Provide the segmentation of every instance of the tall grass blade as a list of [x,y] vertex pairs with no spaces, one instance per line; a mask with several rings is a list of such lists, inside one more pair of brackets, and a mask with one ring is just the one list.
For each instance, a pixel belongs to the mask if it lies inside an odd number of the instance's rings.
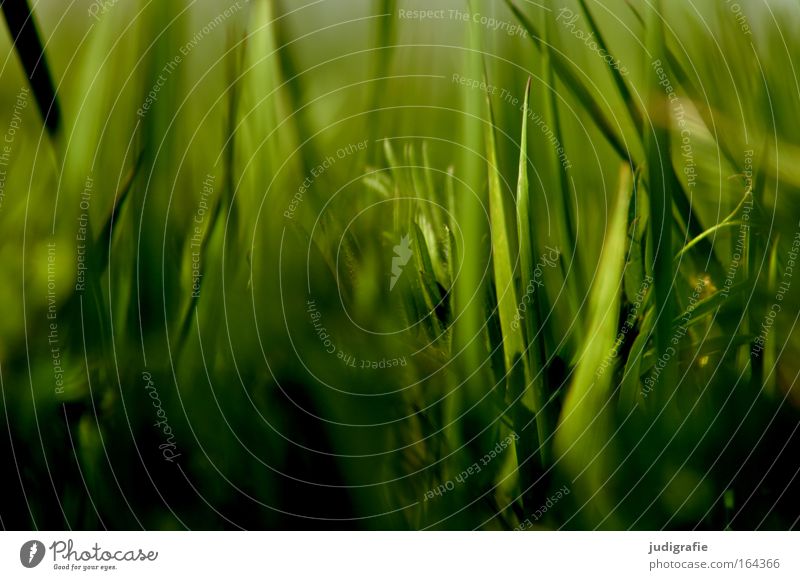
[[495,284],[501,327],[503,335],[503,347],[506,365],[509,371],[516,356],[522,354],[525,348],[521,330],[512,325],[517,309],[518,299],[514,281],[514,261],[510,246],[509,231],[497,155],[492,107],[487,94],[487,101],[489,124],[485,126],[484,132],[488,169],[489,212],[490,216],[492,257]]
[[594,508],[610,519],[614,518],[607,491],[607,476],[615,462],[610,448],[604,446],[614,432],[611,427],[613,408],[611,404],[613,381],[612,372],[597,373],[615,343],[620,307],[620,299],[627,239],[627,218],[632,186],[631,168],[624,163],[620,169],[619,190],[612,207],[598,269],[602,274],[595,278],[589,299],[589,327],[584,347],[567,394],[556,435],[557,453],[569,472],[582,475],[575,482],[590,497],[595,493]]
[[[657,70],[648,60],[645,64],[648,72],[648,129],[645,133],[646,172],[651,214],[649,242],[653,249],[653,262],[652,266],[655,291],[654,295],[657,314],[655,329],[656,352],[660,355],[667,351],[672,332],[673,306],[673,278],[674,274],[672,244],[672,168],[668,122],[669,116],[668,103]],[[659,1],[655,1],[649,8],[647,23],[647,42],[649,54],[655,59],[664,58],[665,46]],[[674,386],[675,363],[671,358],[664,371],[664,379],[660,384]]]
[[[619,68],[610,64],[609,63],[608,68],[612,76],[613,81],[623,100],[634,127],[641,131],[643,127],[643,121],[642,114],[627,85]],[[606,43],[603,35],[587,5],[586,0],[578,0],[599,48],[607,55],[612,55]],[[615,58],[612,62],[618,62]]]
[[[570,186],[570,179],[568,171],[569,161],[564,152],[563,160],[553,143],[548,143],[543,150],[543,156],[550,171],[550,177],[555,183],[554,190],[561,203],[555,205],[553,222],[556,224],[558,244],[562,246],[559,259],[564,281],[563,287],[567,296],[568,311],[558,313],[573,321],[579,309],[580,294],[587,286],[582,265],[577,259],[570,264],[566,264],[567,257],[577,255],[577,234],[572,217],[572,204],[573,192]],[[560,146],[566,148],[561,129],[561,122],[556,95],[556,76],[552,64],[551,50],[543,50],[541,54],[541,75],[549,87],[543,89],[543,116],[545,125],[550,128]],[[578,324],[573,324],[562,339],[561,354],[568,359],[573,359],[578,349],[575,338],[575,332],[582,330]],[[543,12],[543,42],[547,45],[553,35],[550,29],[549,15]],[[548,330],[547,336],[552,337],[559,333]],[[551,317],[550,326],[555,323],[556,317]],[[542,313],[550,310],[542,308]]]
[[[535,420],[539,451],[543,465],[548,463],[548,438],[551,428],[547,416],[543,366],[543,341],[541,323],[537,306],[538,297],[531,297],[531,301],[525,306],[526,313],[520,313],[523,307],[521,302],[515,303],[511,321],[512,331],[515,326],[520,332],[524,331],[524,343],[527,349],[524,359],[520,359],[519,364],[524,364],[523,391],[512,395],[521,397],[521,401]],[[519,246],[520,284],[523,293],[533,283],[536,249],[537,245],[531,227],[532,219],[528,173],[528,149],[527,136],[531,83],[530,77],[526,84],[523,108],[516,202],[517,236]],[[521,439],[518,443],[520,461],[536,452],[536,447],[526,439]],[[515,422],[518,433],[530,421],[528,413],[518,413]],[[523,481],[523,489],[531,486],[533,481]],[[516,319],[519,315],[522,319],[522,324]]]
[[592,120],[621,159],[626,160],[631,156],[627,148],[609,120],[596,101],[589,90],[572,69],[572,65],[557,51],[549,49],[542,41],[543,37],[527,16],[510,0],[504,0],[509,8],[525,29],[530,39],[541,52],[550,51],[553,69],[563,83],[577,99],[586,112],[588,118]]

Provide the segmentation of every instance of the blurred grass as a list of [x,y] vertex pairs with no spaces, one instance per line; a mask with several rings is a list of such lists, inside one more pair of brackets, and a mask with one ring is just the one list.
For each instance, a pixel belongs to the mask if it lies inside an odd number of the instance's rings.
[[[63,128],[51,136],[33,106],[14,109],[27,78],[9,35],[0,38],[5,55],[0,134],[17,122],[0,199],[0,295],[7,307],[0,321],[1,400],[8,431],[0,448],[11,488],[0,503],[5,528],[515,528],[566,484],[570,492],[534,528],[796,528],[798,505],[797,287],[792,278],[798,235],[798,88],[791,59],[800,52],[790,29],[800,21],[796,5],[746,6],[751,36],[721,3],[630,5],[622,0],[531,3],[440,2],[436,8],[483,14],[526,32],[514,35],[455,18],[423,21],[399,17],[399,11],[422,8],[414,2],[294,3],[254,0],[248,3],[116,3],[95,21],[84,7],[37,3],[36,16],[57,91]],[[562,7],[577,16],[576,24],[631,71],[627,76],[608,66],[557,17]],[[165,432],[141,377],[151,375],[179,457],[164,459]],[[389,281],[404,237],[412,249],[393,288]],[[514,319],[536,276],[541,279],[520,326]],[[671,101],[651,63],[660,59],[677,101]],[[79,249],[86,252],[85,290],[76,290]],[[498,88],[493,94],[454,81],[454,76]],[[560,249],[553,268],[537,263],[549,248]],[[78,240],[78,219],[87,213],[88,240]],[[508,437],[513,443],[481,462]]]

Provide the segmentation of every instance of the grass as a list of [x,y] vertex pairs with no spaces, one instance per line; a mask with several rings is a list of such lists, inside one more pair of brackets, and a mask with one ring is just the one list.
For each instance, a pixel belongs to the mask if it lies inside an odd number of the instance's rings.
[[[645,6],[584,0],[569,3],[576,25],[631,71],[624,75],[587,46],[557,15],[562,5],[507,1],[488,7],[458,2],[459,10],[488,15],[522,32],[510,36],[471,19],[422,22],[398,16],[405,2],[385,1],[368,10],[259,1],[228,13],[212,3],[116,5],[98,20],[70,8],[71,33],[49,12],[35,14],[39,32],[14,46],[7,36],[2,131],[12,123],[18,88],[29,86],[39,109],[23,108],[0,191],[1,293],[9,312],[0,323],[0,382],[7,432],[0,449],[12,488],[0,504],[4,528],[229,529],[241,528],[510,529],[522,526],[564,485],[571,492],[530,525],[536,529],[791,529],[798,523],[797,462],[797,282],[792,280],[797,249],[796,98],[789,72],[797,43],[778,22],[797,23],[796,9],[747,7],[752,36],[723,7],[652,2]],[[42,42],[47,37],[39,77],[29,82]],[[77,288],[79,251],[85,252],[84,286]],[[89,224],[87,240],[77,237],[79,219]],[[88,204],[80,204],[89,176],[92,183]],[[5,11],[12,34],[21,24]]]

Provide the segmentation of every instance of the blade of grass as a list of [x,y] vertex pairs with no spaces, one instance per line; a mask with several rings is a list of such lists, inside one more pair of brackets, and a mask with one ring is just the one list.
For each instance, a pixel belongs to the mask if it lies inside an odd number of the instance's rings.
[[521,331],[514,328],[513,322],[518,302],[514,282],[514,270],[509,238],[509,225],[507,221],[495,140],[493,110],[487,94],[486,103],[489,121],[484,130],[486,152],[489,178],[488,183],[492,257],[494,275],[503,340],[506,366],[510,369],[516,355],[524,352],[524,342]]
[[436,276],[431,260],[428,246],[424,235],[418,224],[415,221],[412,225],[414,235],[415,257],[417,264],[417,270],[416,274],[419,278],[419,285],[421,289],[425,308],[430,321],[431,329],[431,337],[440,339],[444,331],[437,315],[442,299],[436,280]]
[[[622,98],[628,113],[634,126],[641,131],[643,124],[643,120],[641,111],[635,101],[627,85],[619,68],[608,64],[608,69],[617,88]],[[604,37],[587,5],[586,0],[579,0],[579,3],[597,43],[598,47],[608,55],[612,55],[604,39]],[[615,59],[611,62],[620,62]]]
[[[577,99],[583,108],[621,159],[635,161],[632,154],[586,86],[572,70],[572,64],[556,49],[547,44],[545,37],[540,35],[528,17],[510,0],[504,0],[509,8],[527,31],[531,40],[540,52],[550,52],[553,69],[563,83]],[[671,164],[665,167],[670,187],[678,193],[673,200],[680,215],[685,217],[690,237],[696,237],[704,231],[702,224],[694,211],[691,203]],[[709,267],[713,276],[720,277],[722,268],[709,242],[702,239],[697,253],[712,257]],[[623,100],[629,105],[628,112],[633,121],[642,117],[631,98],[628,102],[623,93]],[[625,85],[624,81],[616,70],[617,84]],[[644,134],[640,132],[639,137],[644,143]],[[644,132],[644,125],[637,125],[639,129]]]
[[[665,120],[669,118],[668,104],[656,70],[649,61],[644,63],[648,74],[648,122],[650,127],[645,133],[645,148],[648,191],[650,198],[650,243],[653,249],[653,262],[652,266],[655,290],[654,294],[657,317],[655,325],[655,339],[656,351],[663,354],[667,351],[672,331],[673,311],[672,208],[670,137]],[[656,0],[649,8],[647,22],[647,43],[649,55],[655,59],[664,54],[664,35],[661,19],[660,2]],[[671,359],[664,369],[664,384],[674,388],[675,362]]]
[[[382,16],[377,22],[375,38],[373,42],[375,49],[373,63],[374,67],[372,75],[375,80],[371,83],[371,93],[369,97],[369,114],[364,117],[368,124],[368,131],[372,138],[371,142],[377,142],[385,134],[394,134],[393,127],[386,127],[386,117],[381,115],[381,111],[388,84],[386,77],[391,70],[390,65],[397,33],[397,19],[393,16],[396,14],[397,0],[382,0],[378,3]],[[377,149],[370,155],[378,155]],[[378,161],[373,158],[373,162]]]
[[[456,223],[461,229],[464,248],[458,247],[461,270],[454,286],[454,350],[463,356],[462,366],[465,377],[477,372],[484,364],[481,330],[485,320],[482,297],[485,293],[483,268],[488,259],[484,238],[487,234],[484,219],[485,212],[483,192],[483,166],[475,161],[475,151],[481,151],[483,141],[481,124],[483,104],[479,91],[463,91],[464,121],[461,125],[460,141],[463,145],[460,163],[460,171],[463,181],[453,200],[455,223],[450,231],[457,232]],[[472,78],[480,78],[483,74],[480,49],[480,28],[475,23],[467,29],[467,45],[472,49],[465,54],[465,71]],[[467,383],[467,397],[471,399],[479,395],[485,384],[476,376]]]
[[612,208],[598,268],[602,275],[595,278],[589,297],[589,327],[584,347],[567,394],[556,434],[556,449],[568,472],[579,475],[574,482],[593,498],[593,511],[597,510],[613,524],[615,517],[607,485],[607,476],[614,464],[613,449],[605,444],[611,437],[612,408],[609,403],[612,396],[612,373],[597,374],[597,370],[613,347],[616,337],[624,263],[627,252],[627,219],[632,187],[631,167],[624,163],[620,169],[619,189]]
[[[546,447],[550,429],[546,417],[544,406],[546,400],[545,387],[543,380],[542,339],[538,332],[540,322],[535,304],[530,303],[530,313],[523,317],[526,340],[522,339],[527,348],[526,366],[529,375],[525,377],[525,389],[523,400],[535,417],[541,457],[544,465],[548,459]],[[532,281],[535,261],[534,254],[536,245],[531,228],[532,222],[528,174],[527,133],[531,83],[530,77],[526,85],[523,109],[516,201],[516,210],[520,268],[521,272],[521,287],[524,291]],[[520,302],[515,301],[510,326],[520,328],[516,320]]]
[[[759,362],[762,385],[764,392],[770,395],[776,395],[777,351],[777,342],[774,336],[767,335],[763,347],[763,356]],[[777,286],[778,274],[778,238],[776,238],[770,253],[767,288],[770,296],[775,296]]]
[[[550,169],[551,178],[555,181],[555,190],[560,198],[561,203],[556,205],[557,210],[554,219],[558,232],[559,243],[565,246],[558,256],[564,283],[564,292],[568,299],[567,319],[574,320],[579,308],[581,290],[588,286],[581,265],[576,259],[573,263],[570,277],[565,257],[576,255],[576,232],[572,218],[572,191],[569,185],[569,177],[566,166],[553,146],[546,146],[543,153],[547,160],[546,164]],[[541,75],[552,89],[543,91],[544,106],[542,115],[547,126],[552,128],[558,143],[566,149],[562,134],[557,101],[555,97],[556,81],[551,59],[551,50],[541,51]],[[570,325],[567,335],[554,339],[559,332],[548,329],[546,335],[554,351],[556,345],[561,342],[560,354],[572,361],[578,349],[575,338],[575,331],[580,329],[579,324]],[[545,21],[543,25],[544,36],[543,40],[546,46],[551,36],[549,15],[543,14]],[[549,312],[551,308],[539,301],[541,312]],[[551,316],[548,326],[552,326],[557,318]],[[550,358],[545,354],[545,361]]]
[[550,51],[553,69],[567,88],[574,94],[586,112],[588,117],[592,119],[607,140],[622,159],[628,159],[630,155],[619,136],[598,104],[584,84],[572,70],[571,66],[564,56],[555,50],[550,50],[548,46],[543,42],[543,38],[527,16],[510,0],[504,0],[508,7],[526,30],[530,39],[541,52]]
[[640,380],[645,349],[652,336],[655,310],[651,308],[644,317],[637,336],[632,345],[625,366],[622,382],[620,386],[619,407],[623,413],[627,413],[637,405],[640,392]]
[[645,280],[651,273],[646,266],[646,242],[649,220],[649,210],[648,199],[639,185],[639,171],[633,180],[634,188],[629,211],[629,236],[630,250],[625,269],[625,294],[629,302],[633,302],[635,298],[643,288]]

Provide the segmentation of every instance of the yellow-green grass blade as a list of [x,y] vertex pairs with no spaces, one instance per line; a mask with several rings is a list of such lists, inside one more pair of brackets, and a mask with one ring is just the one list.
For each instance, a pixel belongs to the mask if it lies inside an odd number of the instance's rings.
[[589,497],[593,497],[591,508],[593,512],[609,518],[612,526],[614,521],[613,504],[609,496],[607,479],[617,461],[613,454],[614,445],[607,445],[613,438],[613,373],[597,373],[614,344],[617,335],[624,261],[627,250],[627,217],[632,185],[632,177],[629,165],[625,164],[621,168],[619,190],[612,207],[598,269],[602,274],[596,277],[590,290],[589,305],[589,325],[585,343],[563,406],[560,423],[556,433],[556,449],[560,462],[571,475],[576,476],[575,485]]
[[[527,153],[527,114],[528,110],[531,84],[531,79],[529,78],[526,85],[523,109],[522,128],[520,142],[520,152],[516,198],[517,237],[519,246],[520,280],[520,287],[523,293],[532,278],[535,260],[534,255],[536,246],[531,225],[532,216],[527,165],[529,161]],[[533,341],[537,330],[537,322],[534,318],[535,309],[531,306],[531,314],[522,317],[528,342]]]
[[[522,397],[522,404],[535,415],[540,452],[544,463],[547,459],[547,439],[550,430],[544,407],[547,398],[545,392],[541,344],[543,339],[539,332],[540,320],[536,303],[540,297],[532,297],[524,314],[518,312],[521,307],[519,302],[515,303],[511,321],[512,331],[524,332],[523,343],[527,345],[526,368],[529,376],[522,377],[525,382]],[[519,247],[520,279],[523,292],[533,280],[536,245],[531,227],[532,219],[527,166],[529,161],[527,151],[527,121],[530,97],[531,79],[528,79],[525,91],[520,142],[520,152],[516,198],[517,235]],[[518,313],[521,320],[517,320]]]
[[514,279],[514,260],[512,256],[509,237],[510,227],[507,220],[503,191],[498,163],[492,106],[487,94],[486,105],[488,109],[489,124],[484,127],[484,131],[488,176],[489,209],[491,229],[491,242],[494,279],[497,295],[497,302],[503,339],[503,350],[507,370],[510,371],[516,356],[524,353],[525,349],[521,328],[513,324],[518,304],[518,299]]
[[[388,84],[386,77],[391,70],[391,63],[397,36],[397,19],[395,15],[397,11],[397,0],[380,0],[376,4],[381,16],[376,22],[374,44],[375,50],[372,51],[373,62],[372,83],[370,83],[370,92],[368,104],[370,112],[363,117],[368,124],[365,132],[371,136],[371,141],[375,142],[387,133],[387,128],[391,133],[392,127],[386,127],[386,116],[381,112]],[[378,151],[371,148],[370,155],[372,162],[377,162]]]

